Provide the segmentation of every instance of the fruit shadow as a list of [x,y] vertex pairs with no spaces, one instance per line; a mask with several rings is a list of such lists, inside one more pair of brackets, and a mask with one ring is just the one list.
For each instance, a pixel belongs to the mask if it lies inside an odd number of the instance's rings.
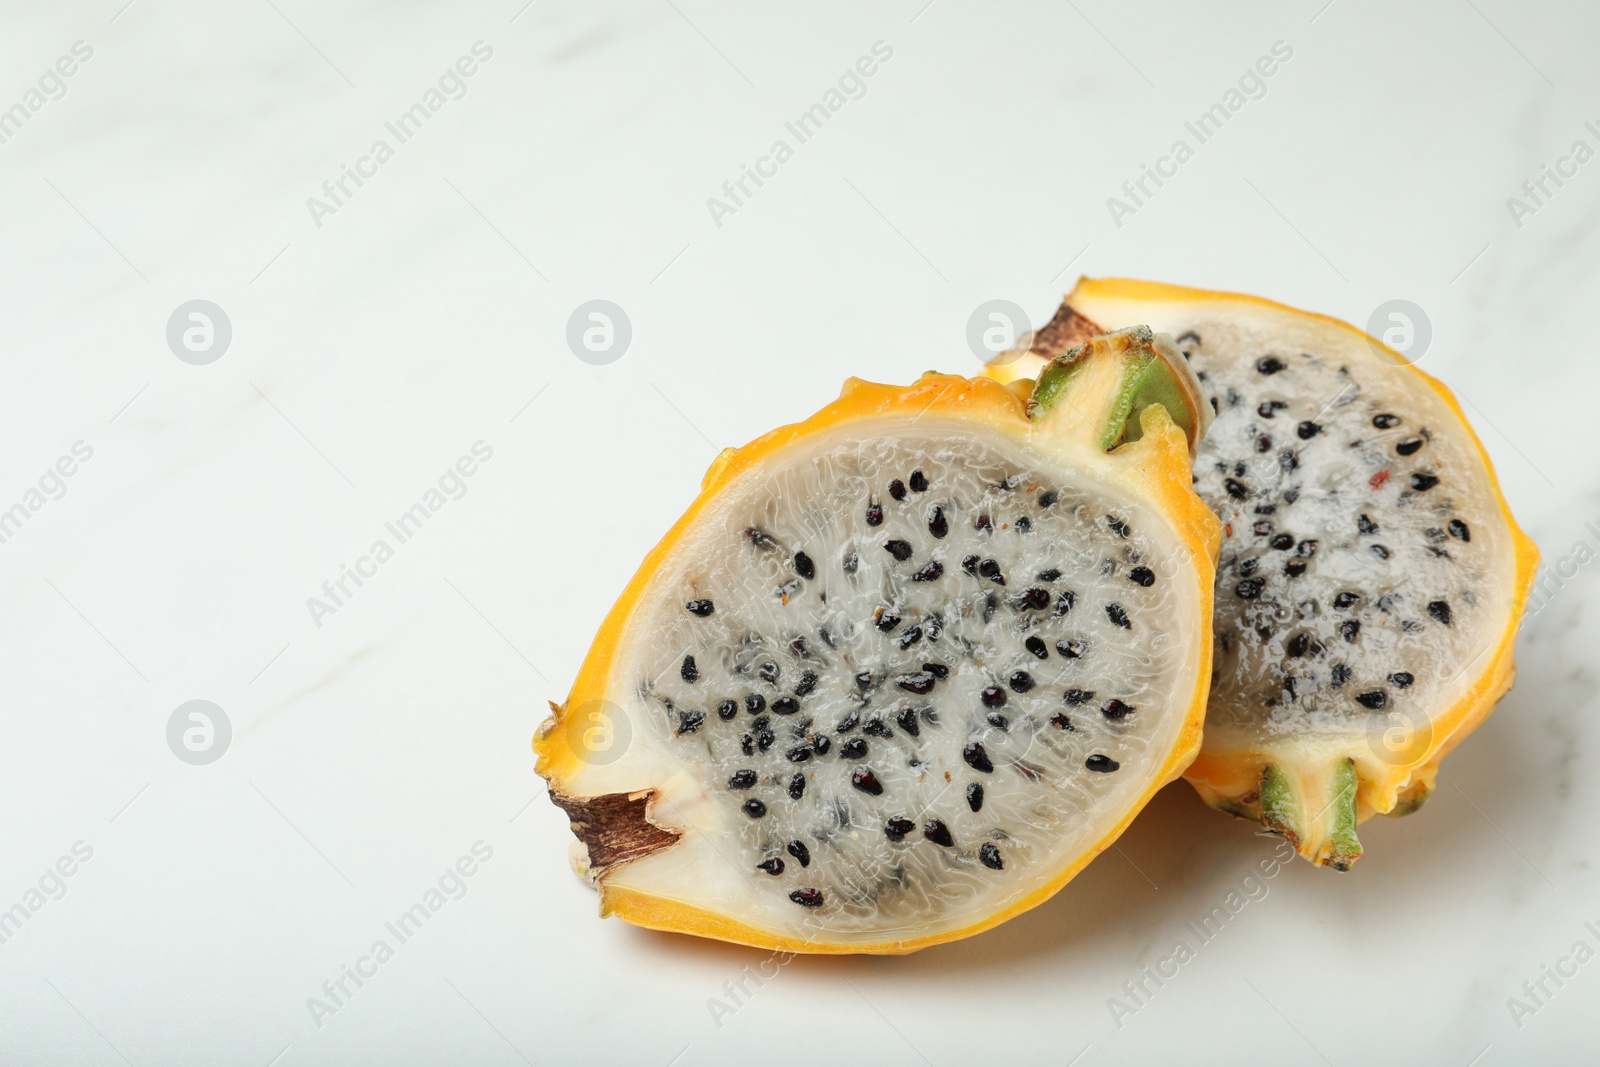
[[[1435,799],[1411,817],[1370,819],[1360,831],[1369,855],[1348,875],[1317,869],[1297,860],[1275,881],[1276,889],[1310,897],[1324,914],[1359,923],[1372,895],[1403,894],[1407,886],[1428,885],[1498,869],[1530,890],[1541,881],[1555,828],[1549,823],[1550,806],[1567,793],[1573,736],[1600,686],[1585,666],[1563,669],[1528,671],[1482,727],[1460,745],[1443,766]],[[1159,792],[1120,838],[1050,900],[982,934],[905,956],[806,955],[796,957],[784,967],[827,979],[892,970],[914,981],[943,979],[952,973],[1014,972],[1030,963],[1047,967],[1070,960],[1135,959],[1164,934],[1215,905],[1239,877],[1280,850],[1280,839],[1260,835],[1253,824],[1208,809],[1187,783],[1178,780]],[[770,957],[772,952],[678,934],[629,929],[641,952],[694,958],[737,970]],[[1495,823],[1513,834],[1519,853],[1486,825],[1484,811],[1493,811]]]

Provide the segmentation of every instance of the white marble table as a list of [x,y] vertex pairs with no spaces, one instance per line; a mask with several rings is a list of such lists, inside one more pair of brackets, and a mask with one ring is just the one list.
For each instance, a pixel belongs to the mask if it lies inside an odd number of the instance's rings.
[[[963,333],[973,307],[999,297],[1044,316],[1077,273],[1126,274],[1262,293],[1359,322],[1391,298],[1419,304],[1433,331],[1423,364],[1466,397],[1519,516],[1555,564],[1580,540],[1600,548],[1600,482],[1587,389],[1600,387],[1591,322],[1600,274],[1600,161],[1561,163],[1579,139],[1600,150],[1600,8],[1577,1],[1251,2],[1212,12],[1181,3],[739,5],[692,1],[314,4],[299,0],[7,3],[0,33],[0,160],[0,510],[25,506],[0,548],[0,909],[24,906],[0,950],[0,1062],[22,1064],[803,1063],[1559,1064],[1596,1062],[1600,963],[1589,962],[1519,1018],[1507,1004],[1582,943],[1600,949],[1594,568],[1571,566],[1520,636],[1520,682],[1490,722],[1447,762],[1439,795],[1415,818],[1364,827],[1369,856],[1347,877],[1292,864],[1131,1015],[1109,1008],[1274,847],[1171,786],[1110,853],[1048,904],[988,935],[905,959],[800,959],[775,968],[763,954],[605,923],[564,863],[568,829],[533,773],[528,739],[638,559],[692,496],[714,450],[813,411],[851,374],[901,382],[930,367],[976,370]],[[625,308],[633,333],[623,358],[602,367],[577,360],[564,340],[569,314],[593,298]],[[220,761],[192,767],[168,749],[168,719],[192,699],[223,708],[232,734]],[[221,308],[232,338],[194,336],[188,362],[168,347],[168,318],[193,299]],[[1188,128],[1279,43],[1289,54],[1203,142]],[[874,65],[803,138],[789,128],[877,46]],[[387,928],[443,880],[446,898],[402,940]],[[401,539],[387,529],[443,480],[439,503]],[[1522,188],[1547,166],[1568,172],[1534,201]],[[1146,165],[1170,175],[1132,198]]]

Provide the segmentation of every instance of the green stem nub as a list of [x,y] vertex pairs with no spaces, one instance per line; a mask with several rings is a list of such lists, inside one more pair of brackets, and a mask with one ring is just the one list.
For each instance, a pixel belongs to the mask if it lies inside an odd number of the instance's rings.
[[1160,405],[1187,436],[1191,456],[1209,425],[1212,411],[1191,368],[1166,334],[1155,334],[1146,326],[1136,326],[1092,337],[1084,344],[1052,359],[1038,375],[1029,404],[1029,418],[1053,417],[1067,408],[1086,421],[1098,447],[1108,451],[1142,436],[1140,417],[1145,408]]
[[1299,774],[1287,767],[1270,764],[1263,769],[1259,784],[1260,825],[1287,838],[1299,853],[1318,865],[1346,872],[1364,852],[1357,836],[1358,812],[1357,799],[1359,782],[1353,761],[1341,757],[1330,766],[1312,767]]

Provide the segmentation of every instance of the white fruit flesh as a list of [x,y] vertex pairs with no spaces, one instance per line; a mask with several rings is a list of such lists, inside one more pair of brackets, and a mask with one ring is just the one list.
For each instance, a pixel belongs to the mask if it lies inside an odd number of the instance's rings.
[[1334,322],[1254,302],[1108,299],[1089,293],[1073,297],[1074,308],[1108,330],[1135,321],[1172,334],[1216,403],[1216,417],[1196,463],[1196,490],[1226,523],[1216,586],[1215,684],[1207,711],[1206,748],[1271,751],[1289,762],[1312,766],[1345,756],[1371,769],[1371,776],[1424,759],[1434,742],[1432,717],[1451,709],[1489,667],[1516,609],[1516,548],[1487,466],[1464,424],[1437,392],[1389,352]]
[[[618,747],[586,766],[567,788],[587,796],[655,789],[650,818],[683,836],[676,843],[603,872],[603,883],[685,903],[785,937],[841,944],[912,940],[972,925],[1029,896],[1097,847],[1162,774],[1193,698],[1201,608],[1194,568],[1164,515],[1132,487],[1089,477],[1058,453],[1053,460],[1022,439],[930,418],[856,423],[822,433],[730,484],[654,573],[624,631],[607,687]],[[697,616],[685,604],[707,599],[712,611]],[[885,547],[893,541],[910,548],[904,561]],[[984,791],[977,811],[968,798],[973,784]],[[868,522],[873,504],[882,508],[881,525]],[[888,830],[907,820],[902,841]]]

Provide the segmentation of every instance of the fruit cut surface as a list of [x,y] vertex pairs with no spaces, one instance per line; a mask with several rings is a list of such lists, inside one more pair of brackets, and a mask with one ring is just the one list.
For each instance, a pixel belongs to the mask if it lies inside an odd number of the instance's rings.
[[[1369,814],[1413,810],[1431,790],[1439,759],[1485,716],[1512,681],[1511,646],[1537,553],[1510,517],[1486,456],[1449,391],[1387,347],[1342,323],[1254,298],[1138,282],[1084,279],[1066,300],[1080,334],[1137,322],[1171,334],[1201,381],[1216,415],[1195,462],[1196,489],[1225,523],[1217,573],[1214,674],[1203,755],[1187,775],[1207,800],[1226,810],[1241,811],[1296,840],[1301,852],[1318,863],[1347,867],[1360,852],[1353,824]],[[1037,357],[1026,357],[1001,375],[1028,373]]]
[[[719,460],[699,501],[647,561],[606,624],[567,704],[536,740],[541,769],[587,847],[606,910],[646,925],[801,951],[904,951],[983,929],[1045,898],[1110,841],[1161,783],[1176,777],[1195,752],[1209,655],[1210,580],[1215,522],[1188,490],[1187,440],[1159,406],[1143,413],[1143,435],[1107,456],[1088,433],[1052,433],[1029,419],[1020,396],[991,382],[932,376],[905,390],[853,382],[836,405]],[[591,746],[597,726],[614,749]]]

